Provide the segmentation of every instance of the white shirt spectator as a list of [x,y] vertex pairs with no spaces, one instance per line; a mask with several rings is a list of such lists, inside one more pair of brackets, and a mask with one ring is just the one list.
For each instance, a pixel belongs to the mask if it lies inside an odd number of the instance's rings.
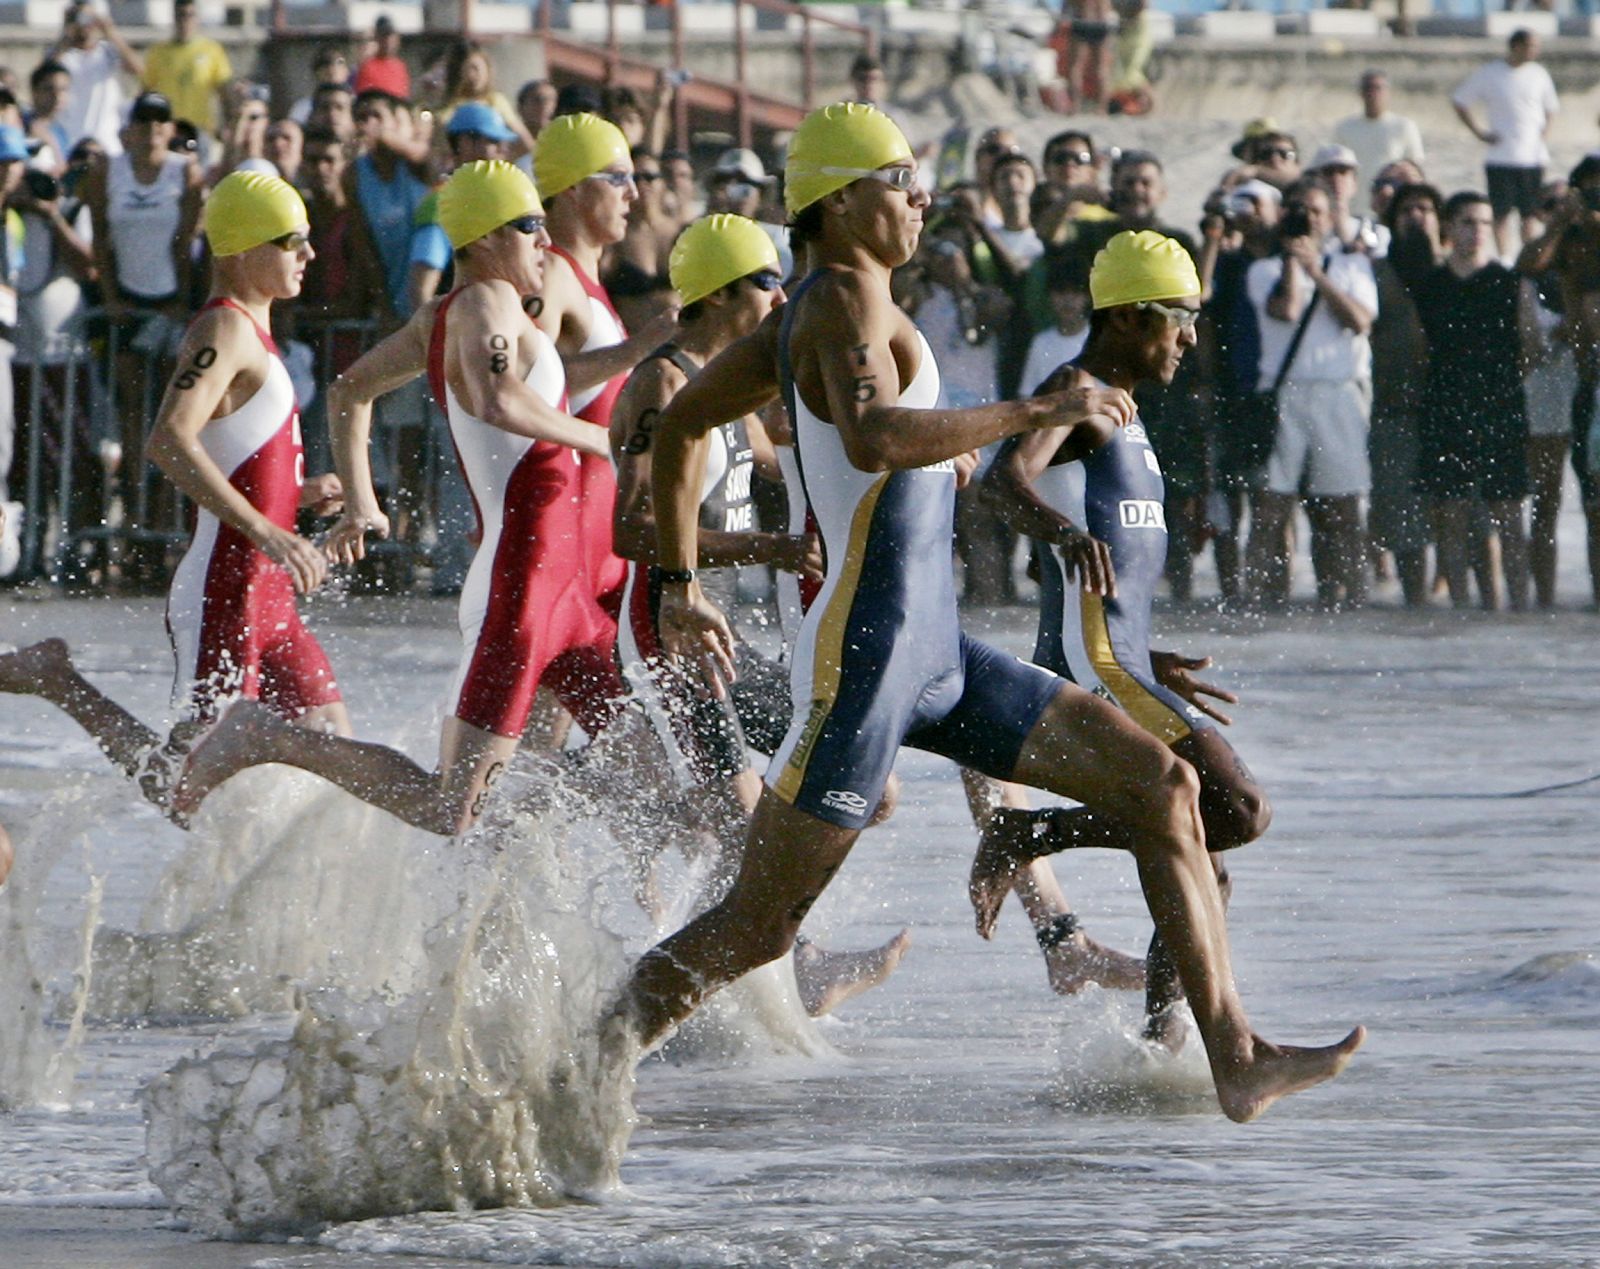
[[[1368,339],[1339,324],[1326,303],[1319,299],[1285,383],[1371,380],[1371,353]],[[1246,281],[1248,295],[1257,314],[1261,346],[1259,390],[1271,389],[1298,324],[1267,315],[1267,301],[1282,276],[1283,258],[1275,255],[1252,263]],[[1378,290],[1369,260],[1361,253],[1334,253],[1324,268],[1332,285],[1374,313],[1378,311]],[[1310,280],[1302,275],[1301,281],[1309,297],[1312,287]]]
[[1024,266],[1030,265],[1043,254],[1044,247],[1035,230],[1030,227],[1014,230],[1002,226],[992,229],[993,234],[1012,256]]
[[1424,163],[1424,148],[1419,129],[1412,119],[1389,112],[1376,119],[1369,118],[1363,114],[1349,117],[1340,122],[1335,129],[1334,142],[1350,149],[1356,155],[1362,180],[1351,209],[1363,213],[1368,209],[1368,184],[1386,164],[1406,159],[1420,166]]
[[62,118],[72,145],[85,136],[93,137],[111,155],[120,154],[123,148],[118,135],[124,121],[125,107],[124,92],[118,76],[122,60],[110,40],[102,40],[89,49],[68,47],[58,53],[57,59],[71,74],[71,94]]
[[1025,398],[1033,395],[1041,383],[1060,366],[1075,359],[1081,352],[1087,340],[1089,327],[1086,323],[1080,331],[1070,334],[1062,333],[1058,327],[1052,326],[1038,332],[1032,339],[1019,383],[1019,396]]
[[1482,108],[1486,113],[1488,131],[1497,137],[1484,156],[1487,165],[1515,167],[1544,167],[1551,159],[1543,134],[1549,120],[1560,107],[1553,81],[1543,65],[1533,60],[1516,67],[1500,59],[1477,68],[1461,85],[1452,97],[1453,104],[1464,109]]
[[939,366],[942,404],[950,408],[966,408],[991,403],[998,399],[997,357],[998,340],[992,335],[977,344],[968,343],[963,313],[955,295],[943,285],[931,285],[928,297],[916,310],[915,323],[928,342]]

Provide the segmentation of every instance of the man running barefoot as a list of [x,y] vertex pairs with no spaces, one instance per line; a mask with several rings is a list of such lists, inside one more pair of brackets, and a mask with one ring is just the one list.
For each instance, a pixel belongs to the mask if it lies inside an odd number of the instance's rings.
[[[1237,754],[1205,717],[1228,722],[1202,695],[1230,701],[1236,698],[1193,677],[1209,662],[1150,652],[1150,612],[1167,551],[1163,476],[1138,417],[1121,429],[1101,420],[1082,427],[1037,430],[1007,442],[985,480],[985,490],[1008,523],[1045,547],[1039,634],[1033,660],[1084,687],[1108,695],[1138,723],[1192,766],[1200,780],[1199,812],[1224,900],[1229,888],[1219,852],[1257,839],[1271,822],[1267,799]],[[1194,345],[1201,287],[1190,256],[1170,238],[1147,231],[1119,233],[1096,258],[1090,280],[1095,309],[1087,344],[1076,363],[1062,366],[1041,386],[1045,392],[1079,387],[1135,389],[1140,383],[1170,383],[1184,352]],[[1077,846],[1108,844],[1102,817],[1089,810],[1056,808],[1041,812],[997,812],[982,839],[969,884],[981,935],[990,938],[998,911],[1019,870],[1051,853]],[[1151,1034],[1176,1043],[1172,1007],[1182,995],[1176,970],[1158,933],[1147,958]]]
[[446,836],[465,831],[479,816],[488,790],[514,753],[539,685],[549,686],[592,736],[608,724],[624,691],[613,661],[615,625],[596,603],[583,549],[579,455],[607,455],[606,433],[565,413],[563,364],[550,341],[523,313],[520,297],[538,292],[547,237],[539,198],[524,173],[502,161],[479,161],[459,167],[439,193],[439,219],[456,252],[454,291],[418,311],[403,329],[370,351],[329,389],[336,457],[350,493],[347,510],[330,537],[329,550],[341,562],[362,557],[365,532],[388,532],[374,491],[367,451],[372,401],[427,369],[436,399],[444,410],[481,520],[482,537],[461,595],[460,616],[465,649],[441,743],[440,765],[431,773],[388,747],[337,737],[304,738],[291,733],[262,711],[236,706],[192,752],[178,792],[179,805],[190,810],[215,786],[248,766],[275,761],[313,772],[414,826]]
[[[728,886],[761,785],[748,749],[770,754],[782,740],[791,712],[787,672],[740,640],[737,645],[739,681],[722,697],[709,697],[663,654],[657,620],[663,575],[655,563],[655,528],[650,495],[652,430],[661,410],[701,367],[735,339],[751,333],[784,298],[773,239],[755,223],[741,216],[718,214],[696,220],[682,232],[670,256],[670,277],[684,304],[677,339],[656,349],[632,372],[611,413],[611,438],[618,476],[615,548],[631,562],[618,641],[619,659],[646,715],[683,781],[705,791],[704,822],[711,835],[725,842],[704,904]],[[772,447],[755,415],[714,428],[702,438],[690,463],[700,486],[698,545],[702,587],[727,608],[736,602],[739,565],[767,564],[822,580],[820,549],[815,534],[771,534],[756,530],[751,485],[756,464],[774,467]],[[795,951],[796,976],[807,1011],[817,1017],[890,976],[910,941],[904,930],[885,946],[863,953],[835,953],[806,942]]]
[[166,618],[177,664],[175,692],[187,715],[162,753],[160,736],[84,680],[72,663],[65,642],[54,638],[0,658],[0,691],[37,694],[68,712],[151,799],[166,810],[168,763],[227,695],[256,701],[294,737],[327,731],[349,734],[349,721],[325,654],[300,621],[294,596],[319,587],[328,566],[323,552],[293,531],[298,508],[337,509],[339,486],[332,476],[305,482],[298,409],[287,371],[269,334],[271,301],[297,296],[311,252],[304,204],[287,182],[257,173],[234,173],[218,184],[207,203],[205,228],[214,260],[214,291],[185,336],[151,436],[149,456],[198,507],[195,536],[173,579]]
[[[988,774],[1076,798],[1124,826],[1118,844],[1135,855],[1154,921],[1176,963],[1206,1046],[1222,1109],[1236,1121],[1252,1120],[1280,1097],[1336,1076],[1365,1037],[1361,1027],[1325,1049],[1276,1047],[1253,1034],[1233,983],[1222,902],[1205,848],[1194,770],[1113,705],[1070,683],[961,634],[948,551],[953,528],[956,457],[988,443],[1042,427],[1126,425],[1133,402],[1122,389],[1087,387],[968,410],[937,410],[938,372],[927,343],[890,297],[890,271],[912,257],[928,198],[917,181],[910,148],[891,120],[869,107],[840,103],[809,114],[789,146],[786,193],[794,231],[811,246],[813,270],[775,321],[728,349],[678,394],[657,425],[654,488],[662,568],[691,572],[696,562],[696,494],[683,465],[694,435],[758,406],[781,381],[794,422],[803,480],[823,536],[828,577],[805,622],[795,660],[796,719],[768,774],[738,876],[726,899],[643,957],[606,1023],[602,1040],[609,1074],[688,1016],[711,991],[787,951],[808,910],[843,862],[877,800],[901,742],[937,752]],[[660,621],[669,649],[702,664],[715,680],[733,678],[732,640],[724,618],[688,580],[665,586]]]

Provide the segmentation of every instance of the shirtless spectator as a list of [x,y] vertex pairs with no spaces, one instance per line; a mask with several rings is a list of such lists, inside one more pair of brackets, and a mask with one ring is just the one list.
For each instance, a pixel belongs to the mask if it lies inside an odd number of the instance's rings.
[[1065,74],[1074,109],[1083,113],[1104,113],[1112,67],[1112,8],[1109,0],[1071,0],[1070,43]]

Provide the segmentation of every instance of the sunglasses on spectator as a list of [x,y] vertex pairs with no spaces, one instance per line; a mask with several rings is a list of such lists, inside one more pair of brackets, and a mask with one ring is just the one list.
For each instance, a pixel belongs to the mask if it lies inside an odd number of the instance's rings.
[[544,216],[530,214],[507,222],[508,226],[516,230],[523,235],[530,236],[538,234],[544,231],[546,226],[546,220]]
[[615,188],[622,189],[635,184],[635,175],[632,171],[625,172],[608,170],[592,174],[586,179],[605,182]]
[[310,245],[309,235],[305,233],[294,231],[271,240],[272,244],[286,252],[297,253]]
[[882,183],[897,191],[908,192],[918,185],[918,172],[916,168],[908,167],[896,167],[873,169],[866,169],[847,167],[824,166],[818,169],[821,174],[831,176],[849,176],[861,179],[871,179]]
[[1156,312],[1164,318],[1169,325],[1185,330],[1194,328],[1199,315],[1198,310],[1166,305],[1156,300],[1138,302],[1137,307],[1142,310]]
[[745,280],[758,289],[765,292],[773,291],[782,285],[783,278],[778,272],[771,270],[761,270],[746,276]]
[[1057,151],[1047,155],[1045,161],[1047,165],[1070,165],[1089,166],[1094,164],[1094,156],[1088,151]]

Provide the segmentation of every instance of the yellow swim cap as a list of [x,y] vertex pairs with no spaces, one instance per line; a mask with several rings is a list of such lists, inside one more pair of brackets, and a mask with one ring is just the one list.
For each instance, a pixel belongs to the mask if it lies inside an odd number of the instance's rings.
[[504,160],[479,160],[458,167],[439,192],[437,199],[438,222],[454,249],[466,246],[511,221],[524,216],[542,214],[543,208],[533,184],[519,168]]
[[219,258],[233,256],[308,226],[308,216],[301,196],[290,184],[278,177],[258,172],[233,172],[220,181],[208,197],[204,209],[204,230],[213,256]]
[[738,215],[719,213],[697,219],[680,233],[671,252],[669,264],[670,278],[684,305],[689,305],[739,279],[762,270],[779,271],[779,256],[773,240],[756,222]]
[[1093,306],[1095,310],[1147,301],[1160,301],[1200,296],[1201,287],[1193,260],[1178,241],[1156,231],[1142,230],[1137,232],[1125,231],[1114,236],[1094,258],[1090,278],[1090,288]]
[[534,161],[535,180],[543,197],[553,197],[586,178],[604,170],[617,163],[631,163],[630,150],[625,136],[615,125],[595,114],[580,113],[555,117],[541,131],[537,140]]
[[865,103],[841,102],[813,111],[802,120],[789,145],[785,170],[785,204],[792,216],[831,193],[854,182],[865,172],[912,159],[912,149],[898,126],[884,113]]

